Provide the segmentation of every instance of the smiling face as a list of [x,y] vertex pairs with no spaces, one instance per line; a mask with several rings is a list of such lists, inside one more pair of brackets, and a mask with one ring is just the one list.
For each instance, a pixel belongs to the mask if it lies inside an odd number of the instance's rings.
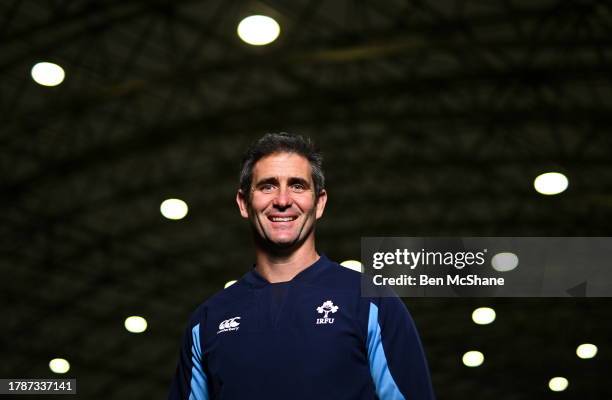
[[241,215],[249,219],[256,234],[258,243],[277,249],[287,249],[296,248],[308,241],[314,241],[314,231],[315,221],[322,216],[327,197],[325,190],[321,191],[318,198],[315,194],[310,163],[306,158],[298,154],[282,152],[272,154],[262,158],[255,163],[252,174],[252,183],[250,193],[238,192],[237,199]]

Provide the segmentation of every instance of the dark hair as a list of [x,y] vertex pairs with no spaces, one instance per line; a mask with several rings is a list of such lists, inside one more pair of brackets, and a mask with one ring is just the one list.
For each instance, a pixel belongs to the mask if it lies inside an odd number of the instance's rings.
[[315,195],[317,199],[324,188],[325,180],[324,174],[322,166],[323,160],[322,154],[318,151],[313,142],[307,137],[282,132],[280,133],[268,133],[253,143],[243,156],[239,187],[248,200],[250,199],[250,190],[252,182],[252,174],[254,165],[262,158],[275,153],[294,153],[302,156],[308,160],[310,164],[312,173],[312,178],[314,183]]

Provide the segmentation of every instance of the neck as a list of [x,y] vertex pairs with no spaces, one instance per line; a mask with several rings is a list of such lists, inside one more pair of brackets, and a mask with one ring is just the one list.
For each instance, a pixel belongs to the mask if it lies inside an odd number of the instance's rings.
[[317,261],[320,257],[315,249],[314,241],[307,241],[296,250],[288,252],[272,252],[268,249],[256,248],[256,269],[258,273],[270,283],[284,282],[289,281],[302,271]]

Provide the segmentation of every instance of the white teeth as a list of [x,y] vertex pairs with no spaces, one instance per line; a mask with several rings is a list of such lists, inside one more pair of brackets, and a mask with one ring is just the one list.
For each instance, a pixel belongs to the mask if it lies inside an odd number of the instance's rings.
[[273,217],[271,218],[273,222],[286,222],[294,220],[294,218],[292,217]]

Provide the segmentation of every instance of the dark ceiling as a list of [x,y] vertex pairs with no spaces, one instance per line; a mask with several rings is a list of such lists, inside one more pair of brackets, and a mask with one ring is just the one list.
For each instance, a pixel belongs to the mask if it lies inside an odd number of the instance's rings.
[[[397,1],[353,0],[245,1],[10,1],[0,3],[0,88],[1,286],[3,325],[0,377],[49,377],[48,360],[60,356],[72,362],[69,376],[77,378],[80,399],[163,399],[176,362],[180,337],[189,314],[199,303],[248,270],[253,258],[249,230],[234,205],[240,155],[248,144],[267,131],[288,131],[312,136],[325,153],[330,202],[318,232],[319,248],[337,261],[359,257],[361,236],[388,234],[410,236],[609,236],[612,213],[612,4],[602,1]],[[612,333],[610,299],[407,299],[428,353],[435,389],[440,399],[601,399],[612,396],[609,380],[612,352],[606,344]],[[242,18],[253,13],[273,16],[281,25],[281,37],[269,46],[251,47],[236,37],[236,26]],[[37,61],[53,61],[66,69],[66,81],[55,88],[39,86],[30,77],[30,70]],[[569,178],[569,189],[558,196],[541,196],[532,189],[534,177],[548,171],[564,172]],[[183,198],[190,207],[187,219],[168,221],[159,213],[160,202],[169,197]],[[470,322],[471,310],[480,305],[494,305],[499,316],[493,325],[482,327]],[[126,333],[122,322],[127,315],[145,315],[150,327],[142,336]],[[470,370],[461,364],[462,353],[475,347],[487,357],[484,366]],[[579,360],[573,352],[582,340],[599,344],[599,353],[594,360]],[[554,394],[547,389],[548,378],[563,375],[571,381],[567,391]]]

